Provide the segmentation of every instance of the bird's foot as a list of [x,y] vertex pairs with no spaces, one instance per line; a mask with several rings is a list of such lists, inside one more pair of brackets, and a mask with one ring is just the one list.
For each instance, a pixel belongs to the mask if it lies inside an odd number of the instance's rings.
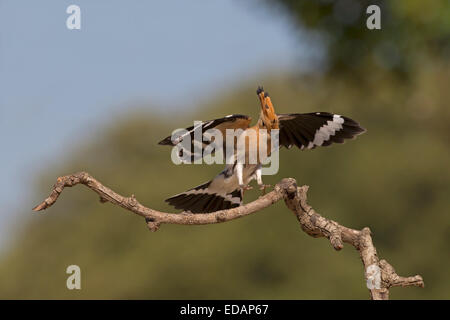
[[254,188],[249,185],[241,185],[239,186],[242,193],[243,196],[245,192],[245,191],[253,189]]
[[260,184],[259,186],[259,190],[263,191],[262,192],[262,195],[265,195],[266,194],[266,190],[267,188],[271,188],[272,186],[269,184]]

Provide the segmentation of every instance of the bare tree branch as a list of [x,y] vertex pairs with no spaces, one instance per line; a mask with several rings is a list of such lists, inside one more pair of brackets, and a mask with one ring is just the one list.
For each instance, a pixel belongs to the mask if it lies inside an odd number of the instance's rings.
[[371,237],[371,232],[369,228],[358,230],[345,227],[334,221],[323,217],[307,204],[307,196],[308,186],[297,187],[295,179],[290,178],[284,179],[275,186],[274,190],[254,201],[240,207],[204,214],[195,214],[183,212],[178,214],[162,212],[148,208],[140,204],[133,195],[129,197],[122,196],[106,187],[86,172],[82,172],[58,178],[49,197],[32,210],[37,211],[46,209],[54,204],[65,187],[71,187],[82,183],[98,194],[101,202],[110,202],[145,218],[146,223],[151,231],[157,231],[161,224],[200,225],[225,222],[252,214],[271,205],[283,198],[288,208],[292,210],[298,220],[303,231],[313,237],[324,237],[328,239],[334,249],[341,250],[344,242],[350,244],[358,250],[365,270],[365,278],[372,300],[389,300],[389,288],[396,286],[413,286],[424,287],[422,276],[402,277],[397,275],[394,269],[387,261],[379,259]]

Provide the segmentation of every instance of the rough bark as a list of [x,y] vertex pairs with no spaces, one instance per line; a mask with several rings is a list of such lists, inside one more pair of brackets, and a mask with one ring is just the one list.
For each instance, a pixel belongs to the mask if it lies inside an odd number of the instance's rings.
[[371,232],[369,228],[358,230],[345,227],[334,221],[326,218],[317,213],[307,202],[307,196],[308,186],[297,187],[295,179],[289,178],[284,179],[275,186],[274,190],[254,201],[242,206],[226,210],[203,214],[195,214],[183,212],[178,214],[161,212],[144,206],[138,202],[134,195],[127,197],[118,194],[98,181],[86,172],[82,172],[58,178],[49,197],[32,210],[37,211],[46,209],[54,204],[65,187],[71,187],[79,184],[83,184],[98,194],[101,202],[110,202],[145,218],[148,228],[152,231],[157,231],[162,224],[200,225],[224,222],[243,217],[259,211],[284,198],[286,206],[295,214],[303,231],[313,237],[324,237],[328,239],[335,250],[342,250],[344,242],[352,245],[359,253],[365,270],[364,275],[371,298],[375,300],[389,300],[389,288],[397,286],[416,286],[423,287],[424,283],[421,276],[402,277],[397,274],[394,269],[387,261],[379,259],[376,249],[372,241]]

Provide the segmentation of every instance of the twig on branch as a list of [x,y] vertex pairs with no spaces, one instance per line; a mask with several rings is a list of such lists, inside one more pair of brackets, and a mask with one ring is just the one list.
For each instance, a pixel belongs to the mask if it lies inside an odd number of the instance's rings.
[[397,275],[394,269],[387,261],[379,259],[371,237],[371,232],[369,228],[358,230],[345,227],[334,221],[323,217],[307,204],[307,196],[308,186],[297,187],[295,179],[289,178],[284,179],[275,186],[274,190],[254,201],[240,207],[204,214],[195,214],[183,212],[178,214],[161,212],[141,205],[134,196],[126,197],[120,195],[106,187],[86,172],[81,172],[75,174],[59,177],[49,197],[32,210],[37,211],[46,209],[54,204],[65,187],[71,187],[82,183],[98,194],[101,202],[110,202],[145,218],[148,228],[152,231],[157,231],[161,224],[201,225],[225,222],[252,214],[271,205],[283,198],[288,208],[292,210],[298,220],[303,231],[313,237],[324,237],[328,239],[334,249],[341,250],[344,242],[350,244],[358,250],[365,270],[365,278],[372,300],[389,300],[389,288],[396,286],[415,286],[424,287],[422,276],[402,277]]

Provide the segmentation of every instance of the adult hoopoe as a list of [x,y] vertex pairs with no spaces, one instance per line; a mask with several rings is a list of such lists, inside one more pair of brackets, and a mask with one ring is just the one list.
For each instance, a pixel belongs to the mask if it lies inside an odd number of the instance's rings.
[[[327,146],[333,143],[343,143],[345,139],[350,139],[366,131],[356,121],[343,116],[326,112],[319,112],[299,114],[276,114],[268,93],[264,91],[262,87],[258,87],[257,92],[261,106],[260,116],[256,124],[250,128],[251,118],[245,115],[229,115],[223,118],[202,122],[198,125],[187,128],[181,139],[173,139],[170,135],[158,143],[162,145],[169,145],[174,146],[180,143],[183,137],[189,135],[192,142],[191,146],[195,149],[194,131],[199,130],[203,136],[208,129],[217,129],[225,136],[227,129],[239,129],[248,134],[252,129],[258,138],[260,129],[266,129],[267,133],[274,129],[278,129],[279,148],[283,146],[289,149],[294,145],[301,149],[313,149],[317,146]],[[262,191],[268,186],[263,184],[262,177],[262,159],[258,157],[256,162],[248,162],[249,149],[247,142],[245,152],[245,161],[238,161],[236,155],[236,148],[234,148],[234,157],[232,161],[227,161],[226,168],[212,180],[179,194],[170,197],[165,201],[177,208],[194,213],[206,213],[241,206],[244,191],[250,188],[248,183],[255,178]],[[199,155],[203,156],[203,152],[208,144],[208,139],[201,144]],[[267,134],[268,153],[272,150],[270,135]],[[257,148],[259,144],[252,144]],[[182,150],[189,153],[191,150]]]

